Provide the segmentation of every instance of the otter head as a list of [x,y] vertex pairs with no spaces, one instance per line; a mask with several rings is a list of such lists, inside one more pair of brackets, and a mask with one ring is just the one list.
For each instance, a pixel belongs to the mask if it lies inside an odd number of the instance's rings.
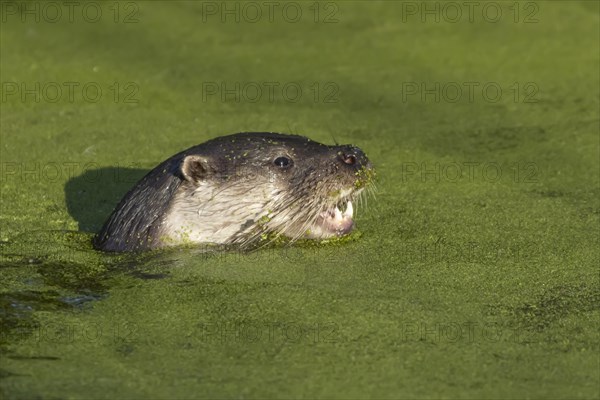
[[293,240],[303,238],[322,239],[345,235],[352,230],[356,201],[373,180],[374,169],[361,149],[351,145],[328,146],[301,136],[270,133],[242,133],[215,139],[190,149],[183,153],[179,167],[182,184],[164,226],[166,235],[181,240],[186,238],[193,242],[248,245],[262,238],[282,235]]

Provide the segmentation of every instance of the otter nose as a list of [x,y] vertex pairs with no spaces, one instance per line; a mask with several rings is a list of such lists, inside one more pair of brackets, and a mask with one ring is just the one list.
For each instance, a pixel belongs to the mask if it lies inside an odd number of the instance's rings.
[[354,165],[356,162],[356,156],[352,153],[343,153],[339,155],[339,157],[345,164],[350,165]]
[[357,169],[370,166],[369,162],[365,154],[360,148],[353,146],[347,145],[349,146],[342,146],[338,152],[338,160],[349,167],[353,167]]

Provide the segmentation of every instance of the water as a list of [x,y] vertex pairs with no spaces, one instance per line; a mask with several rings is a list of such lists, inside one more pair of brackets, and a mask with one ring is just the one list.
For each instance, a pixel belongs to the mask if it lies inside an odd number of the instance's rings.
[[[502,9],[500,21],[488,21],[481,5],[472,18],[452,22],[450,5],[426,15],[414,2],[297,2],[303,13],[297,22],[278,8],[271,22],[265,9],[256,22],[247,3],[230,3],[237,15],[221,15],[221,2],[85,2],[87,12],[103,10],[97,22],[79,5],[71,22],[61,2],[62,19],[53,20],[53,5],[35,2],[2,2],[1,38],[2,57],[0,261],[0,388],[3,398],[598,398],[600,284],[598,279],[599,167],[598,4],[591,2],[492,3],[486,10]],[[241,131],[297,132],[323,143],[352,143],[364,149],[378,171],[378,194],[357,210],[357,233],[351,240],[318,245],[276,246],[249,253],[207,253],[188,248],[124,255],[97,253],[89,242],[124,193],[150,169],[173,154],[213,137]]]

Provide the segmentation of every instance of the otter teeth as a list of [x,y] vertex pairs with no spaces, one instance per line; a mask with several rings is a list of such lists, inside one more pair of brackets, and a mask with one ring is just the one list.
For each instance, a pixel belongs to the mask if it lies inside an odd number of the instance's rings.
[[337,221],[338,220],[343,218],[342,213],[338,207],[336,206],[334,209],[334,217]]
[[351,201],[348,201],[347,204],[346,209],[343,214],[344,217],[350,217],[350,219],[353,215],[353,206]]
[[321,212],[317,221],[311,228],[305,237],[312,238],[328,238],[336,236],[340,236],[348,234],[352,229],[354,224],[353,219],[354,208],[352,202],[345,199],[340,202]]
[[337,205],[329,212],[330,216],[335,220],[342,220],[353,217],[353,206],[351,201],[347,201],[345,205],[345,208],[343,212],[341,211],[340,207],[344,208],[342,207],[344,206],[339,206]]

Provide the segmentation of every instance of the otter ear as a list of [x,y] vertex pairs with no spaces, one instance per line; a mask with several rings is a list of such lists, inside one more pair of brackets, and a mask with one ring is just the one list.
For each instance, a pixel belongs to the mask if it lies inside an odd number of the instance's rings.
[[190,182],[195,183],[203,180],[209,175],[211,170],[208,160],[204,157],[197,155],[188,155],[182,160],[180,168],[183,178]]

